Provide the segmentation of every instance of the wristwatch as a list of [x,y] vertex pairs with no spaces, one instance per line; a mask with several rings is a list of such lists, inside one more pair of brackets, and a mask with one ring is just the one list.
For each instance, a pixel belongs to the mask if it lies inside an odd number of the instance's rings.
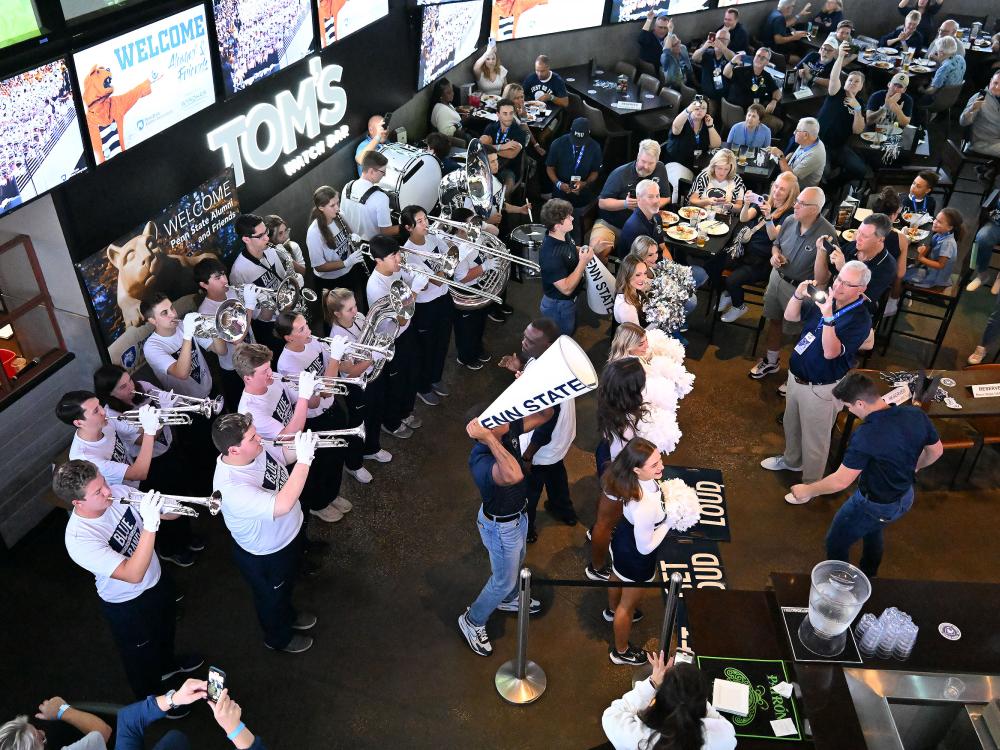
[[831,327],[835,326],[835,318],[831,317],[824,317],[822,322],[824,326],[831,326]]
[[172,689],[165,694],[165,698],[168,700],[168,704],[171,710],[177,708],[173,701],[173,697],[176,691]]

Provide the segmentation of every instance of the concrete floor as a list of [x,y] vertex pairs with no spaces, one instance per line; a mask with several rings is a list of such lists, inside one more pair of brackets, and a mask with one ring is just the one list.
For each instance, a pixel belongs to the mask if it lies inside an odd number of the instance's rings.
[[[247,589],[233,565],[222,519],[201,518],[197,525],[210,544],[191,569],[168,567],[186,598],[176,640],[180,651],[196,651],[226,671],[232,694],[244,708],[244,721],[273,748],[383,748],[387,747],[588,748],[603,744],[600,713],[629,686],[630,670],[611,665],[606,657],[610,627],[600,616],[606,599],[597,589],[537,587],[544,608],[530,627],[530,655],[548,674],[548,691],[534,706],[512,707],[500,700],[492,683],[496,669],[515,654],[516,617],[497,613],[487,627],[496,650],[490,659],[473,655],[457,631],[456,620],[488,576],[488,563],[475,527],[477,495],[466,466],[469,445],[462,418],[472,406],[492,399],[510,380],[494,361],[478,373],[458,372],[452,361],[445,376],[454,391],[442,406],[417,408],[426,425],[410,441],[385,440],[396,456],[391,465],[374,467],[375,483],[364,488],[345,477],[345,492],[356,508],[338,525],[312,525],[332,545],[320,574],[297,589],[299,606],[319,615],[315,646],[306,655],[279,655],[263,648]],[[730,588],[762,589],[770,571],[807,571],[823,557],[823,536],[842,497],[815,500],[803,507],[790,507],[781,500],[793,477],[760,470],[759,459],[781,451],[779,376],[749,380],[751,334],[741,329],[720,325],[714,345],[706,346],[707,321],[696,317],[691,333],[688,366],[697,376],[693,393],[682,402],[679,417],[684,437],[668,464],[721,468],[726,482],[733,542],[720,545]],[[12,551],[3,569],[5,601],[0,720],[33,710],[40,700],[57,693],[69,701],[128,702],[130,696],[88,575],[69,561],[61,540],[66,515],[57,511]],[[1000,572],[984,553],[993,551],[1000,460],[988,449],[970,482],[947,492],[947,482],[958,456],[949,454],[921,475],[914,509],[888,531],[884,577],[998,582]],[[593,519],[597,489],[592,452],[595,442],[594,395],[578,401],[578,436],[567,460],[575,503],[584,523],[570,528],[539,514],[540,542],[529,547],[528,564],[537,576],[581,578],[590,554],[584,531]],[[977,341],[994,299],[984,290],[963,298],[937,366],[958,367]],[[513,350],[537,306],[540,284],[512,285],[511,300],[518,312],[504,325],[489,324],[486,345],[496,355]],[[200,749],[228,747],[204,705],[171,728],[182,728]],[[607,351],[607,325],[585,312],[577,337],[600,370]],[[654,646],[659,628],[660,597],[650,592],[644,608],[651,614],[634,629],[633,642]],[[923,346],[895,342],[886,358],[874,357],[869,365],[915,367]]]

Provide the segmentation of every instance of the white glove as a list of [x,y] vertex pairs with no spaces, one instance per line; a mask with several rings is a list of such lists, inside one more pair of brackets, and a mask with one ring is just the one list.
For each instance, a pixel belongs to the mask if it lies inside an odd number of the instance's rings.
[[317,383],[315,373],[305,370],[300,373],[298,384],[298,394],[300,399],[310,400],[315,392]]
[[343,358],[347,348],[348,340],[346,336],[334,336],[329,343],[329,349],[331,358],[339,361]]
[[182,327],[184,341],[193,339],[197,325],[201,317],[197,312],[190,312],[183,318]]
[[142,498],[139,504],[139,513],[142,521],[143,529],[148,532],[155,533],[159,528],[164,500],[161,494],[155,491],[148,491]]
[[497,259],[492,257],[487,259],[481,264],[484,272],[492,270],[497,270]]
[[415,294],[423,290],[427,287],[429,281],[428,277],[421,274],[416,274],[411,285],[411,289]]
[[314,457],[319,435],[314,434],[310,429],[305,431],[297,433],[294,440],[294,447],[296,454],[296,462],[307,466],[311,466]]
[[173,408],[176,404],[175,400],[176,394],[172,391],[160,391],[158,399],[159,409],[168,409]]
[[246,308],[250,310],[256,309],[258,305],[258,299],[257,290],[255,286],[251,284],[245,284],[242,289],[243,302]]
[[153,435],[155,436],[160,428],[159,419],[159,410],[148,404],[139,408],[138,413],[138,418],[144,434]]
[[360,249],[352,253],[343,261],[345,268],[349,269],[363,260],[363,253]]

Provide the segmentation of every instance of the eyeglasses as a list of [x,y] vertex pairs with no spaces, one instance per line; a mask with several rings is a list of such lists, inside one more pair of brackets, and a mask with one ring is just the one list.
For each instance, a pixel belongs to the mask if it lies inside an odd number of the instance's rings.
[[255,239],[262,239],[268,236],[267,232],[265,230],[265,232],[253,234],[250,235],[250,238]]
[[818,207],[818,204],[804,202],[799,200],[796,200],[794,205],[804,207]]
[[384,176],[387,172],[387,168],[382,167],[384,168],[379,168],[375,170],[375,172],[383,175]]
[[840,279],[840,277],[838,277],[834,280],[833,284],[839,284],[842,286],[846,286],[852,288],[862,288],[866,285],[862,284],[856,284],[847,282]]

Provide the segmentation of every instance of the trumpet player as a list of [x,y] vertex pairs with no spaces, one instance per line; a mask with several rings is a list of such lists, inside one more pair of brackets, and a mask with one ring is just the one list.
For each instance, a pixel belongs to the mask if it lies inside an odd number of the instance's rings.
[[[416,392],[421,401],[430,406],[438,405],[450,393],[442,381],[445,361],[450,344],[454,308],[448,286],[433,276],[428,276],[429,284],[416,295],[416,303],[413,323],[416,335],[417,349]],[[429,225],[426,213],[420,206],[410,205],[401,212],[401,224],[409,236],[403,247],[425,253],[435,253],[440,259],[438,267],[448,259],[448,245],[437,236],[428,236]],[[435,260],[411,253],[407,258],[408,263],[426,270],[428,274],[448,276],[435,267]],[[460,280],[469,274],[470,263],[466,260],[458,263],[454,270],[454,279]]]
[[[236,564],[251,589],[266,648],[299,654],[312,646],[314,639],[301,633],[312,628],[317,620],[315,615],[295,611],[292,600],[297,571],[306,541],[304,515],[299,501],[312,473],[317,437],[310,432],[298,432],[293,449],[262,446],[253,415],[236,413],[221,416],[213,423],[213,441],[219,453],[213,485],[223,496],[222,515],[234,542],[233,551]],[[302,394],[310,384],[303,381]],[[291,472],[285,467],[294,461]],[[241,348],[261,346],[243,344]]]
[[[254,214],[241,214],[234,222],[234,228],[241,244],[240,251],[233,263],[228,276],[232,285],[241,286],[251,284],[276,291],[280,285],[294,270],[284,264],[275,249],[271,246],[268,232],[262,217]],[[275,354],[280,354],[280,347],[273,339],[273,324],[274,310],[262,309],[254,312],[253,327],[256,340],[276,349]],[[248,309],[253,309],[248,303]]]
[[250,284],[245,284],[240,294],[229,288],[228,274],[223,263],[216,258],[210,257],[199,262],[194,268],[193,275],[201,290],[203,298],[198,307],[198,313],[210,319],[214,319],[220,306],[229,299],[240,299],[247,309],[247,330],[243,337],[232,341],[223,341],[226,353],[218,354],[218,362],[221,374],[221,388],[227,410],[234,411],[238,404],[242,391],[242,381],[233,368],[232,356],[236,346],[243,341],[255,343],[252,328],[253,311],[257,306],[256,286]]
[[[310,409],[321,408],[321,398],[314,373],[308,370],[300,371],[298,378],[298,387],[294,389],[283,384],[271,369],[272,351],[262,344],[244,344],[237,347],[234,357],[234,366],[244,381],[244,392],[239,404],[238,412],[252,415],[256,431],[262,438],[273,439],[280,435],[291,435],[305,430]],[[318,462],[310,474],[302,495],[303,503],[312,515],[326,522],[337,522],[353,507],[349,501],[339,496],[342,461],[333,456]]]
[[78,565],[94,575],[102,609],[121,657],[130,688],[137,699],[161,693],[161,681],[177,674],[192,672],[202,666],[203,660],[197,655],[180,656],[174,654],[175,616],[175,597],[171,580],[163,574],[154,547],[161,521],[176,518],[171,515],[162,515],[163,497],[156,491],[146,492],[138,506],[116,502],[129,495],[128,488],[115,480],[109,484],[97,465],[91,461],[74,459],[57,468],[53,480],[53,492],[73,508],[63,537],[69,557]]
[[[275,332],[284,339],[285,346],[277,363],[277,371],[282,375],[292,377],[308,370],[318,377],[339,377],[341,364],[344,357],[348,339],[333,337],[327,345],[317,340],[312,334],[304,315],[286,311],[279,314],[275,324]],[[363,467],[363,445],[360,439],[350,439],[346,449],[335,448],[324,453],[324,461],[331,476],[337,475],[330,492],[335,496],[339,495],[340,478],[343,469],[360,483],[365,484],[372,482],[372,475]],[[305,428],[317,431],[346,429],[349,425],[350,416],[346,399],[342,396],[321,394],[318,407],[309,409]],[[293,394],[297,391],[293,384],[288,385]]]
[[[417,357],[415,335],[411,329],[410,320],[401,316],[393,322],[387,321],[384,326],[388,332],[395,328],[395,353],[392,361],[388,363],[388,380],[386,390],[386,403],[383,415],[382,429],[398,438],[409,438],[423,423],[413,413],[416,396],[416,369]],[[371,240],[370,251],[376,265],[367,283],[367,299],[370,310],[378,300],[388,295],[393,282],[402,280],[416,295],[428,285],[428,277],[401,270],[400,245],[390,237],[377,236]]]

